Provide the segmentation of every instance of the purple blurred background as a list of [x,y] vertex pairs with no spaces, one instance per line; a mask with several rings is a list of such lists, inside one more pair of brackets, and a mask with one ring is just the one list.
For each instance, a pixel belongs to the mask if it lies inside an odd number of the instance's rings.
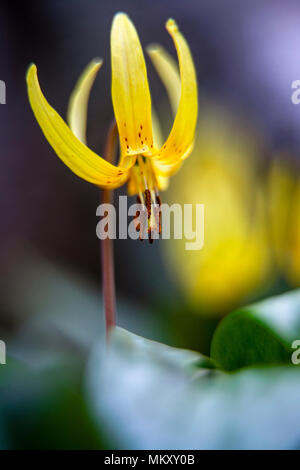
[[[25,81],[26,69],[31,62],[37,63],[42,89],[50,102],[64,118],[70,92],[83,68],[93,57],[103,57],[105,61],[92,92],[89,109],[88,140],[90,147],[102,154],[107,129],[112,117],[112,107],[110,93],[110,28],[113,15],[120,10],[127,12],[136,25],[143,47],[152,42],[159,42],[174,54],[173,46],[163,25],[170,16],[176,18],[190,45],[198,72],[200,111],[202,100],[214,102],[246,120],[263,135],[266,159],[281,149],[288,150],[297,156],[300,148],[300,108],[291,103],[291,82],[300,78],[299,46],[300,42],[300,5],[298,1],[237,0],[165,1],[157,0],[63,1],[54,0],[50,2],[38,1],[1,3],[0,28],[0,78],[7,83],[7,105],[0,105],[1,149],[1,234],[0,245],[2,290],[7,290],[5,279],[12,263],[17,264],[21,253],[31,248],[36,252],[60,265],[79,273],[83,277],[100,286],[99,243],[95,235],[96,218],[95,211],[100,197],[98,189],[76,177],[56,157],[39,129],[28,103]],[[143,307],[176,296],[176,289],[164,268],[157,242],[153,247],[132,241],[120,240],[115,243],[117,290],[123,298],[140,302]],[[149,80],[155,103],[166,102],[166,95],[152,67],[148,62]],[[3,333],[13,331],[19,320],[4,301],[0,321]]]

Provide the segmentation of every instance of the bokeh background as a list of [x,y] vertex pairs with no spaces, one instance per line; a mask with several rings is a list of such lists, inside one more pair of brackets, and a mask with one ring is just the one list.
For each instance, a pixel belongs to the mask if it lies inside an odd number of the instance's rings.
[[[173,45],[163,25],[170,16],[175,18],[189,43],[197,69],[199,89],[199,120],[195,150],[162,196],[164,202],[205,203],[205,245],[200,252],[187,252],[182,241],[158,241],[154,245],[126,240],[116,240],[115,248],[118,323],[132,332],[175,346],[189,348],[208,355],[212,333],[222,317],[238,306],[298,287],[300,283],[300,107],[291,103],[292,82],[300,78],[299,46],[300,42],[300,6],[298,1],[237,0],[165,1],[157,0],[89,0],[55,1],[2,2],[0,20],[0,79],[5,81],[7,90],[6,105],[0,105],[1,170],[0,294],[0,338],[8,343],[8,356],[19,373],[9,378],[6,409],[9,447],[106,447],[106,440],[92,430],[80,390],[84,362],[93,343],[104,334],[99,244],[95,234],[96,210],[100,197],[100,190],[74,176],[54,154],[35,121],[27,99],[25,73],[30,62],[37,63],[42,90],[53,107],[65,118],[69,96],[80,73],[93,57],[103,57],[105,61],[93,88],[89,105],[88,142],[91,148],[101,154],[112,115],[110,91],[110,28],[113,15],[120,10],[127,12],[136,25],[143,47],[157,41],[175,56]],[[166,136],[172,124],[172,115],[165,91],[148,59],[148,72],[153,101]],[[51,370],[35,389],[18,362],[41,369],[48,364],[55,364],[62,355],[74,365]],[[0,375],[8,374],[8,366],[1,366]],[[126,194],[126,187],[114,195]]]

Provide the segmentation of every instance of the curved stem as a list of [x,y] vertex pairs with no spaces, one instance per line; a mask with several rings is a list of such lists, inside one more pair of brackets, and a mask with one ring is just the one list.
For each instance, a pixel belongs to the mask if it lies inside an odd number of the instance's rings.
[[[100,241],[101,247],[102,282],[106,330],[106,336],[107,340],[111,330],[116,324],[116,309],[115,290],[114,267],[113,241],[108,237]],[[104,155],[106,160],[111,163],[114,163],[117,145],[117,128],[115,120],[111,125],[108,133]],[[113,201],[113,190],[102,189],[101,194],[101,202],[111,204]]]

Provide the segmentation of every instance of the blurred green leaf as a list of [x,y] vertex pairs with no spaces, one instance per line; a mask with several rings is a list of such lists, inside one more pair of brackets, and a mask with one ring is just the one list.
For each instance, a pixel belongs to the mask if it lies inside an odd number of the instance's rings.
[[[101,430],[95,428],[88,411],[82,391],[82,371],[77,362],[68,360],[61,360],[54,365],[40,369],[33,369],[21,363],[8,358],[5,373],[1,374],[0,389],[1,394],[0,411],[0,447],[8,449],[98,449],[108,445]],[[1,425],[2,423],[7,439],[2,445],[1,436]]]
[[109,351],[104,350],[103,345],[96,347],[90,361],[87,376],[87,394],[92,412],[100,427],[104,425],[116,449],[275,449],[296,448],[300,446],[300,407],[299,398],[300,376],[297,368],[276,368],[247,370],[232,374],[196,367],[203,357],[193,352],[171,348],[136,336],[124,330],[117,329],[112,333]]
[[6,435],[5,434],[5,430],[3,425],[2,418],[0,418],[0,450],[4,450],[8,448],[9,446]]
[[216,330],[213,337],[211,351],[211,357],[223,370],[233,370],[248,366],[263,364],[290,364],[293,351],[291,345],[296,340],[300,340],[300,290],[296,290],[240,309],[230,314],[221,321]]
[[[100,290],[100,284],[95,284],[84,279],[80,274],[51,263],[47,260],[29,251],[27,255],[18,256],[16,266],[11,267],[9,275],[5,278],[4,301],[6,308],[22,320],[22,326],[10,342],[8,349],[18,359],[36,367],[46,367],[62,355],[68,354],[76,357],[80,360],[85,360],[93,342],[105,337],[105,327],[103,305]],[[161,326],[154,318],[153,312],[143,308],[140,304],[126,300],[119,296],[117,304],[118,308],[118,322],[121,326],[126,325],[133,331],[140,335],[149,334],[156,339],[161,340]]]

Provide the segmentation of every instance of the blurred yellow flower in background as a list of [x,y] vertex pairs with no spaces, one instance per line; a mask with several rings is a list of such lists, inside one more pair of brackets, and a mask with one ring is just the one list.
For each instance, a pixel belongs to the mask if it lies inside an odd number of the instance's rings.
[[257,177],[256,158],[260,152],[259,140],[225,113],[212,107],[202,108],[200,124],[191,165],[187,161],[167,195],[172,202],[179,200],[183,203],[201,203],[205,204],[204,229],[204,247],[199,251],[185,251],[184,240],[173,240],[165,243],[163,252],[170,271],[177,274],[177,281],[183,293],[190,303],[202,307],[206,313],[222,314],[234,307],[270,282],[272,261],[268,241],[265,201],[261,186]]
[[291,156],[284,153],[275,156],[268,178],[267,195],[269,202],[269,222],[271,243],[274,251],[274,256],[277,262],[278,268],[292,287],[298,287],[300,284],[300,178],[299,174],[291,164]]

